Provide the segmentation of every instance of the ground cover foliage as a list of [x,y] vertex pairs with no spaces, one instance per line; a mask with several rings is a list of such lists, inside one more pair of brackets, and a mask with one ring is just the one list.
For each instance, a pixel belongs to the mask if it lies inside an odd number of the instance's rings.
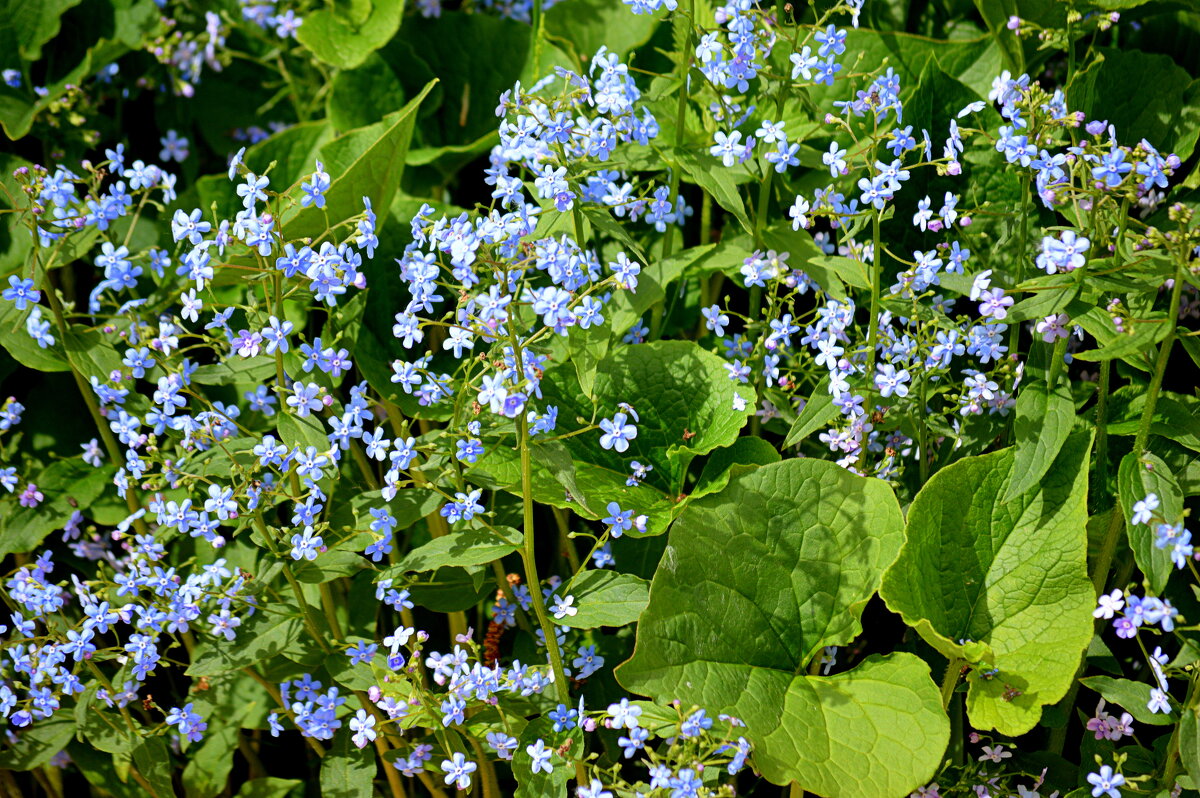
[[1200,788],[1200,574],[1189,522],[1200,487],[1200,234],[1197,230],[1200,17],[1184,3],[1135,0],[821,0],[811,3],[692,0],[275,1],[61,0],[7,3],[0,18],[0,567],[0,795],[288,798],[452,795],[601,798],[1183,795]]

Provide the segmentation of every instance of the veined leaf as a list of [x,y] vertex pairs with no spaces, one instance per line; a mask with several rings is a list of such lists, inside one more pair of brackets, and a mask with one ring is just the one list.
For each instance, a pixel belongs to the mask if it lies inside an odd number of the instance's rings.
[[1075,416],[1075,407],[1068,380],[1062,380],[1052,392],[1044,381],[1034,380],[1026,383],[1017,395],[1015,430],[1016,435],[1013,477],[1002,500],[1010,501],[1040,482],[1050,468],[1071,431]]
[[1155,513],[1173,524],[1183,518],[1183,492],[1167,464],[1154,454],[1147,452],[1140,457],[1132,451],[1122,459],[1118,471],[1118,495],[1135,561],[1146,577],[1153,592],[1160,594],[1174,569],[1170,548],[1159,548],[1155,545],[1157,522],[1132,524],[1133,505],[1151,493],[1156,495],[1160,504]]
[[[1082,654],[1092,637],[1093,589],[1086,568],[1086,502],[1090,433],[1076,433],[1068,438],[1052,466],[1038,484],[1005,503],[1010,483],[1019,478],[1013,449],[963,459],[938,472],[922,489],[908,510],[906,546],[886,574],[880,592],[886,603],[943,655],[979,664],[981,668],[969,675],[968,711],[972,725],[1014,735],[1026,732],[1038,722],[1043,706],[1057,702],[1067,692]],[[980,670],[996,668],[997,674],[985,679]]]
[[640,619],[634,656],[616,671],[626,689],[666,700],[676,699],[740,717],[755,748],[756,764],[771,782],[783,784],[794,780],[826,797],[902,795],[931,777],[948,741],[949,725],[925,663],[909,654],[870,658],[850,672],[830,677],[805,676],[805,667],[824,645],[846,644],[860,632],[860,614],[903,542],[903,518],[891,489],[879,480],[861,478],[827,461],[800,459],[764,466],[731,480],[725,491],[693,501],[679,518],[651,587],[649,605]]

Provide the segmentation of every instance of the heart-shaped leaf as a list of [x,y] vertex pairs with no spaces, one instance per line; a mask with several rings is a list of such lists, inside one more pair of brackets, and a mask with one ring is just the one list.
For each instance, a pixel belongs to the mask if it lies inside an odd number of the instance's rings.
[[801,459],[766,465],[731,479],[727,489],[691,503],[672,528],[671,539],[652,584],[649,605],[640,620],[634,656],[617,670],[618,679],[627,689],[663,700],[677,700],[740,717],[755,748],[755,765],[774,783],[800,782],[805,789],[826,796],[903,795],[931,777],[948,741],[949,725],[926,664],[909,654],[870,658],[850,672],[827,677],[807,676],[806,667],[823,646],[845,644],[859,634],[861,612],[903,542],[903,519],[892,491],[883,481],[861,478],[829,462]]
[[967,706],[972,725],[1014,735],[1028,732],[1039,720],[1043,706],[1058,701],[1068,690],[1081,656],[1092,637],[1092,613],[1095,597],[1086,566],[1086,506],[1090,432],[1070,435],[1041,482],[1009,501],[1003,501],[1011,481],[1021,478],[1012,447],[991,454],[964,458],[940,471],[922,489],[909,509],[906,546],[885,576],[880,592],[889,606],[945,656],[981,664],[970,674]]

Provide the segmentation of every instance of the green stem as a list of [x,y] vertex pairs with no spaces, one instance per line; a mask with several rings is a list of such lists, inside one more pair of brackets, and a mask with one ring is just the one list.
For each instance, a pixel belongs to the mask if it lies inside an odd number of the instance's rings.
[[350,447],[353,457],[370,490],[374,491],[379,489],[379,484],[372,469],[371,465],[360,445],[356,440],[350,440]]
[[1068,341],[1068,337],[1062,337],[1057,339],[1054,345],[1051,357],[1051,361],[1047,381],[1048,391],[1053,392],[1064,365],[1064,360]]
[[328,644],[313,620],[313,610],[306,600],[301,586],[292,571],[291,566],[277,550],[263,519],[261,511],[257,511],[254,516],[255,524],[265,541],[271,553],[282,561],[282,570],[302,612],[303,620],[310,635],[326,654],[331,653],[332,649]]
[[[682,167],[678,161],[684,140],[688,94],[688,82],[692,55],[694,34],[695,0],[688,0],[688,10],[686,16],[687,31],[679,63],[679,84],[676,114],[676,132],[674,144],[674,157],[669,184],[669,194],[672,211],[678,206]],[[664,311],[664,302],[655,305],[652,310],[649,337],[650,342],[656,340],[660,337]],[[668,224],[663,237],[661,260],[667,260],[673,252],[675,230],[676,224],[673,222]],[[669,286],[663,286],[665,291]]]
[[928,450],[929,440],[929,435],[927,419],[928,414],[927,407],[927,382],[923,375],[919,384],[918,431],[919,465],[920,484],[923,486],[929,480],[930,462],[930,454]]
[[873,380],[875,367],[880,297],[880,287],[883,262],[883,249],[881,240],[880,219],[879,211],[874,211],[872,219],[873,248],[871,270],[871,287],[869,325],[868,333],[867,374],[868,381]]
[[[1174,788],[1176,779],[1179,773],[1181,761],[1179,742],[1181,724],[1175,724],[1168,747],[1168,753],[1161,784],[1163,788],[1169,790]],[[1184,703],[1184,712],[1193,711],[1196,701],[1197,693],[1196,689],[1197,671],[1193,670],[1188,684],[1188,688]]]
[[[1031,206],[1030,187],[1030,182],[1027,175],[1022,175],[1021,183],[1020,231],[1013,275],[1014,281],[1014,287],[1023,281],[1025,270],[1025,261],[1027,254],[1027,242],[1029,211]],[[1020,324],[1011,324],[1009,332],[1009,356],[1016,356],[1018,349]]]
[[[86,381],[71,356],[70,351],[66,346],[66,340],[69,330],[62,307],[50,277],[50,271],[46,269],[43,288],[47,296],[59,333],[60,339],[64,344],[64,353],[68,361],[73,378],[95,424],[106,451],[113,464],[119,468],[124,461],[121,449],[109,425],[101,412],[90,384]],[[130,514],[136,513],[141,507],[136,497],[134,484],[130,484],[125,491],[125,502]],[[139,534],[148,534],[149,530],[142,518],[134,520],[134,526]]]
[[[686,16],[687,31],[678,67],[680,84],[678,91],[676,113],[676,126],[674,146],[676,160],[684,143],[688,94],[688,81],[693,48],[694,30],[695,0],[688,0],[688,9]],[[675,163],[669,183],[669,195],[673,210],[677,206],[682,168],[679,164]],[[669,224],[664,234],[662,249],[662,259],[666,260],[672,253],[675,224]]]
[[341,643],[343,637],[341,627],[336,615],[336,606],[329,581],[321,583],[319,587],[323,612],[333,635],[335,642]]
[[949,661],[941,686],[941,697],[944,709],[948,709],[964,663],[963,658],[955,657]]
[[[520,553],[530,597],[548,652],[557,694],[561,703],[569,707],[572,701],[561,654],[557,642],[554,626],[549,617],[541,591],[541,581],[536,567],[535,523],[533,501],[532,461],[529,440],[528,422],[523,412],[516,417],[521,473],[524,542]],[[523,363],[523,351],[515,331],[515,323],[510,323],[509,336],[513,351],[514,363]],[[586,784],[586,771],[582,761],[575,760],[576,779],[580,785]]]
[[[1146,402],[1141,418],[1133,449],[1134,455],[1140,457],[1148,442],[1158,398],[1173,344],[1177,336],[1177,328],[1182,282],[1181,269],[1177,267],[1176,277],[1172,289],[1169,312],[1169,332],[1160,347],[1153,375],[1146,396]],[[1119,540],[1119,534],[1124,523],[1124,516],[1119,506],[1114,506],[1104,541],[1096,560],[1093,576],[1093,584],[1097,597],[1105,591],[1108,575]]]
[[1108,404],[1111,369],[1111,360],[1106,360],[1101,363],[1098,381],[1098,393],[1095,424],[1097,430],[1093,460],[1096,464],[1095,480],[1091,492],[1093,498],[1103,495],[1106,489],[1108,465],[1107,456],[1107,444],[1108,440],[1107,423]]
[[1170,329],[1160,347],[1154,373],[1147,393],[1145,405],[1133,449],[1137,456],[1141,455],[1147,445],[1152,425],[1154,412],[1173,345],[1177,337],[1177,328],[1183,279],[1181,268],[1177,268],[1171,294],[1168,321]]

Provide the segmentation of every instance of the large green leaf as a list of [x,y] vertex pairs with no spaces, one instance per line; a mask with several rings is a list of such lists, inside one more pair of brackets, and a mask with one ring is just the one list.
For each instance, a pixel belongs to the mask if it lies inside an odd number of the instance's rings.
[[[941,470],[924,486],[908,510],[907,541],[897,561],[888,569],[880,593],[890,607],[946,657],[962,658],[982,666],[971,673],[967,705],[972,725],[1014,735],[1026,732],[1038,722],[1042,706],[1060,700],[1069,687],[1081,655],[1093,635],[1091,613],[1095,598],[1086,567],[1086,496],[1090,433],[1077,433],[1069,437],[1041,483],[1009,501],[1002,500],[1011,482],[1019,477],[1012,448],[977,457],[967,457]],[[991,667],[999,672],[989,677],[982,673]]]
[[404,6],[403,0],[366,0],[352,5],[370,7],[362,18],[357,20],[333,7],[319,9],[306,15],[295,37],[321,61],[342,69],[352,69],[360,65],[376,50],[384,46],[395,34],[399,28]]
[[74,734],[76,727],[75,719],[64,712],[58,712],[49,718],[37,721],[25,729],[15,730],[16,742],[6,742],[4,749],[0,751],[0,768],[15,770],[30,770],[44,764],[63,749]]
[[1034,380],[1025,384],[1018,395],[1016,405],[1014,478],[1010,483],[1003,499],[1007,503],[1038,483],[1045,475],[1071,431],[1075,415],[1075,407],[1068,382],[1062,380],[1052,392],[1044,381]]
[[378,54],[372,53],[362,64],[353,70],[341,71],[333,79],[326,102],[327,117],[334,128],[344,131],[374,123],[403,104],[405,96],[403,85],[390,64]]
[[[208,726],[201,743],[189,745],[187,762],[181,775],[187,798],[213,798],[224,789],[233,765],[233,752],[238,748],[239,725],[230,718],[219,715],[207,718]],[[231,715],[241,714],[234,708],[229,708]]]
[[756,764],[773,783],[800,782],[806,789],[827,796],[903,795],[932,776],[947,742],[949,725],[925,663],[908,654],[870,659],[851,672],[830,677],[806,677],[805,668],[823,646],[849,643],[860,631],[860,614],[903,542],[903,521],[898,503],[886,483],[857,476],[827,461],[799,459],[764,466],[731,480],[725,491],[692,502],[675,524],[638,627],[634,656],[617,670],[618,680],[629,690],[666,700],[678,700],[742,718],[755,749]]
[[[546,404],[559,406],[559,428],[570,430],[593,419],[612,417],[621,402],[631,403],[639,415],[638,434],[624,453],[602,449],[598,444],[599,430],[551,444],[534,444],[534,487],[540,502],[571,509],[587,518],[603,517],[608,501],[649,516],[649,532],[663,532],[679,499],[688,465],[694,457],[731,444],[753,409],[754,395],[751,387],[731,382],[720,358],[689,341],[662,341],[621,348],[598,363],[592,400],[580,391],[575,370],[568,365],[548,372],[542,386]],[[475,474],[511,491],[520,489],[519,461],[510,440],[492,445],[477,467]],[[628,488],[629,463],[635,460],[655,467],[641,485]],[[735,392],[747,402],[744,410],[733,410]],[[568,498],[567,482],[575,486]]]
[[664,14],[631,14],[624,5],[601,0],[562,0],[547,11],[544,18],[547,33],[566,41],[584,66],[602,46],[623,59],[628,52],[648,41]]
[[[398,44],[407,45],[421,60],[420,69],[429,68],[442,83],[443,102],[435,114],[422,124],[423,141],[454,145],[465,144],[495,130],[497,122],[494,112],[500,92],[511,89],[529,59],[530,29],[528,24],[484,14],[470,14],[459,11],[446,11],[437,19],[409,18],[389,50]],[[548,69],[538,74],[534,79],[549,73]]]
[[603,626],[620,627],[635,622],[648,604],[648,584],[645,580],[633,575],[604,570],[588,570],[578,575],[566,586],[558,591],[563,596],[570,595],[575,598],[576,614],[556,622],[560,625],[580,629],[589,629]]
[[376,763],[373,749],[368,748],[358,749],[351,741],[352,733],[347,726],[339,731],[337,738],[321,762],[320,782],[321,794],[324,798],[371,798],[373,791],[372,783],[376,772]]
[[[1077,74],[1067,91],[1068,106],[1085,113],[1088,118],[1106,119],[1114,125],[1121,141],[1135,142],[1143,137],[1164,153],[1174,152],[1186,160],[1195,148],[1200,112],[1195,103],[1185,101],[1192,83],[1191,76],[1169,56],[1132,49],[1124,50],[1096,47],[1097,57],[1088,67]],[[1137,82],[1127,80],[1132,73],[1140,76]]]
[[[329,122],[324,120],[317,122],[306,122],[289,126],[248,149],[243,160],[249,170],[262,175],[273,162],[275,166],[271,174],[271,184],[277,190],[283,190],[303,179],[307,179],[315,170],[320,151],[333,137],[333,128]],[[239,205],[231,203],[234,192],[231,186],[227,191],[231,198],[230,217],[236,213]],[[226,175],[215,175],[217,179],[228,183]]]
[[1167,464],[1156,455],[1146,452],[1139,458],[1137,453],[1131,452],[1121,460],[1118,472],[1118,491],[1121,508],[1125,519],[1130,545],[1139,568],[1147,578],[1151,591],[1160,594],[1174,568],[1169,548],[1159,549],[1155,544],[1157,523],[1132,524],[1133,505],[1151,493],[1158,497],[1161,506],[1154,513],[1174,524],[1183,518],[1183,492]]
[[62,15],[70,8],[79,4],[82,0],[45,0],[33,3],[22,0],[5,0],[0,6],[0,42],[4,43],[7,52],[12,52],[9,48],[18,49],[22,59],[35,62],[42,57],[41,47],[59,34]]
[[405,573],[432,571],[444,566],[466,567],[487,564],[517,550],[522,545],[522,534],[517,530],[505,526],[496,531],[485,529],[469,529],[453,531],[446,535],[434,539],[410,552],[399,564],[388,569],[381,574],[379,578],[401,578]]
[[1137,721],[1151,725],[1169,725],[1178,721],[1178,717],[1173,713],[1152,712],[1148,707],[1152,687],[1149,683],[1098,675],[1081,679],[1080,683],[1101,694],[1105,700],[1130,712]]
[[[81,86],[101,68],[113,62],[130,50],[140,47],[143,38],[162,25],[162,17],[152,0],[113,0],[112,2],[90,4],[86,10],[89,20],[83,35],[88,40],[87,49],[74,65],[54,64],[54,79],[45,86],[45,95],[34,95],[28,88],[16,89],[0,85],[0,126],[11,140],[20,139],[28,133],[37,115],[57,104],[71,88]],[[0,46],[4,51],[13,53],[22,47],[26,49],[25,56],[30,58],[46,55],[43,47],[58,30],[61,20],[56,17],[55,5],[65,10],[71,3],[24,2],[9,0],[0,11]],[[53,50],[55,57],[70,58],[69,53]],[[12,12],[13,7],[20,7],[21,12]],[[98,33],[104,38],[91,39]],[[71,30],[72,24],[69,18],[66,23]],[[83,8],[77,11],[83,16]]]
[[337,224],[363,212],[363,197],[369,198],[377,215],[384,216],[399,186],[420,103],[434,86],[432,82],[400,110],[384,118],[381,122],[352,131],[326,144],[319,153],[326,170],[333,178],[330,187],[325,194],[327,206],[322,210],[312,206],[284,214],[284,236],[289,239],[320,236],[330,224]]

